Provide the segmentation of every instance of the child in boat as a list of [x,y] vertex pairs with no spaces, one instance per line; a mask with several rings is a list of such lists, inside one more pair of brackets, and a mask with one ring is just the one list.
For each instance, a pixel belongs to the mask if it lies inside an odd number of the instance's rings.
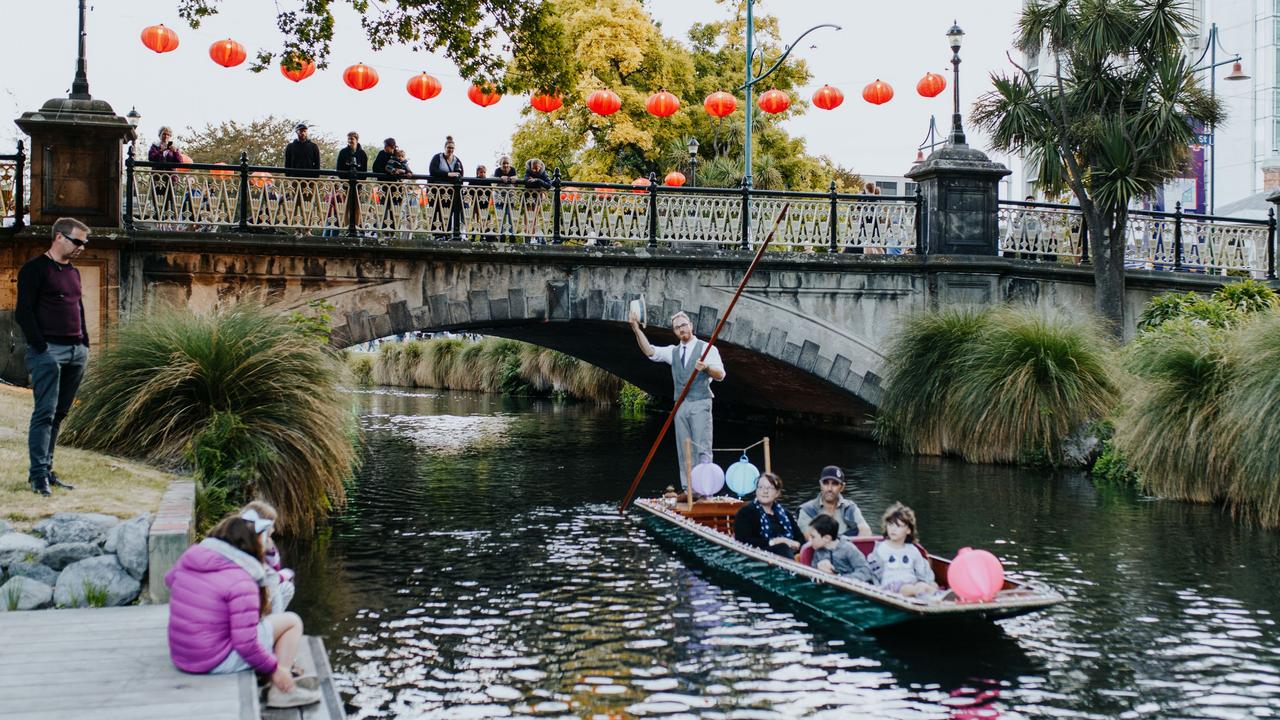
[[[283,568],[280,553],[274,542],[273,534],[268,533],[265,543],[264,562],[267,578],[270,603],[272,615],[284,613],[295,594],[296,588],[293,581],[295,574],[291,569]],[[271,505],[263,501],[252,501],[239,511],[242,516],[251,510],[259,517],[270,521],[274,524],[278,519],[278,511]]]
[[318,691],[298,685],[291,672],[303,634],[303,621],[293,612],[270,616],[264,565],[264,543],[273,523],[248,510],[242,515],[229,516],[212,529],[204,541],[187,549],[164,578],[171,591],[168,640],[172,663],[181,671],[199,674],[223,674],[252,670],[270,676],[272,684],[268,694],[268,707],[296,707],[320,702]]
[[882,524],[885,539],[879,542],[868,558],[877,582],[883,589],[910,597],[934,592],[938,589],[933,571],[928,561],[914,544],[918,537],[916,517],[911,509],[898,502],[890,506],[883,515]]
[[807,534],[810,546],[814,548],[812,561],[815,568],[827,573],[837,574],[842,577],[870,583],[874,583],[874,575],[866,557],[850,541],[839,535],[839,523],[829,515],[823,514],[817,516],[811,521]]

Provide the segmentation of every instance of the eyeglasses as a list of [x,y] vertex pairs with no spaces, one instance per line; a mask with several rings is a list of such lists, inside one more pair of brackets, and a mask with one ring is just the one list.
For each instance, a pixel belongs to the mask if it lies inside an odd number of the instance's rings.
[[87,237],[83,239],[73,237],[60,233],[59,235],[70,242],[77,247],[82,247],[86,245],[88,241]]

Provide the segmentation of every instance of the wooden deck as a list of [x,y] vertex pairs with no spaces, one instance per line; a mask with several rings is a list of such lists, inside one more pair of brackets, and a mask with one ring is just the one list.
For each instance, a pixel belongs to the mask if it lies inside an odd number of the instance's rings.
[[[0,613],[0,718],[28,720],[78,720],[91,717],[97,720],[258,720],[260,708],[259,692],[253,672],[218,676],[185,674],[175,669],[169,658],[166,633],[168,605]],[[321,640],[309,636],[298,661],[321,678],[322,703],[302,710],[270,711],[260,716],[268,720],[339,720],[343,715]]]

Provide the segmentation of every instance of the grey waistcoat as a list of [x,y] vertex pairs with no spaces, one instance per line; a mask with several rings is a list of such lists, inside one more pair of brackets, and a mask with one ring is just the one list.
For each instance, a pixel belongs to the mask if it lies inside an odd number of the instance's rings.
[[[689,377],[694,371],[694,366],[700,357],[706,345],[702,340],[696,340],[687,351],[686,363],[683,367],[680,362],[680,347],[678,343],[673,349],[671,369],[674,388],[673,398],[678,398],[680,393]],[[701,400],[710,400],[713,396],[710,386],[712,380],[709,374],[703,373],[692,385],[686,398],[686,403]]]

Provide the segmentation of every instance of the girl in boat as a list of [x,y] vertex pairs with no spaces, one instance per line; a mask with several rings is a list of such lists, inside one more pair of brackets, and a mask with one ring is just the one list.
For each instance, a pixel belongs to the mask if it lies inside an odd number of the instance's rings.
[[775,473],[765,472],[757,478],[756,496],[754,501],[741,507],[736,514],[734,524],[735,536],[738,541],[793,560],[801,545],[799,529],[794,519],[778,501],[783,488],[782,480]]
[[928,561],[914,544],[918,538],[916,517],[913,510],[897,501],[884,512],[882,526],[885,539],[877,544],[868,558],[877,582],[883,589],[910,597],[934,592],[938,589],[933,571]]

